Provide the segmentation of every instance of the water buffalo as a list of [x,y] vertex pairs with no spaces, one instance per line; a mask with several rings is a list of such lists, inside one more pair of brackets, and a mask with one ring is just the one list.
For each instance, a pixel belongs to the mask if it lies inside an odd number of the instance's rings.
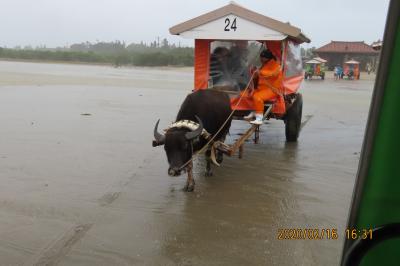
[[[182,170],[186,170],[188,176],[186,184],[184,188],[185,191],[193,191],[195,183],[193,177],[192,171],[193,165],[191,159],[194,153],[204,147],[212,136],[216,135],[213,141],[224,141],[231,124],[231,117],[230,119],[231,108],[229,96],[223,92],[212,90],[199,90],[188,95],[182,104],[177,116],[176,121],[165,130],[165,134],[158,133],[158,129],[159,119],[154,127],[154,137],[153,146],[164,145],[169,165],[168,173],[171,177],[180,175]],[[211,161],[210,157],[211,151],[208,146],[206,154],[207,165],[206,170],[206,175],[211,175]],[[217,152],[217,161],[222,163],[222,153]],[[218,130],[223,126],[222,130],[217,134]]]

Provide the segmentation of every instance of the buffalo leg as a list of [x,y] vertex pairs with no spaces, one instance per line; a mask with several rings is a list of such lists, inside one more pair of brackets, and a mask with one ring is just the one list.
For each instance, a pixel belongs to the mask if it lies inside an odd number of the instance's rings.
[[[223,153],[221,151],[217,150],[216,153],[217,157],[216,160],[218,164],[221,164],[223,161]],[[220,141],[222,142],[225,142],[226,136],[228,132],[227,132],[221,137]]]
[[211,151],[210,149],[206,151],[206,169],[205,176],[207,176],[208,177],[213,175],[211,168]]
[[193,162],[190,162],[187,167],[187,173],[188,175],[186,184],[184,188],[184,191],[191,192],[193,191],[195,186],[195,182],[193,176]]
[[213,175],[211,168],[211,161],[208,157],[207,160],[206,169],[205,176],[209,177]]

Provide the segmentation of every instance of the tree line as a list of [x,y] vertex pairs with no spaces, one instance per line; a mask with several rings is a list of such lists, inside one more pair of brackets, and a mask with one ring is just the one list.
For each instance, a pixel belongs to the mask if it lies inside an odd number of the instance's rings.
[[117,66],[129,65],[136,66],[193,66],[194,58],[194,49],[191,47],[181,47],[174,44],[169,44],[167,38],[160,41],[155,41],[149,44],[143,43],[134,43],[127,45],[123,42],[119,41],[111,42],[100,42],[92,43],[88,42],[73,44],[69,47],[47,48],[43,46],[35,48],[27,47],[22,48],[18,47],[12,48],[0,48],[0,58],[7,59],[15,59],[45,61],[55,61],[111,64]]

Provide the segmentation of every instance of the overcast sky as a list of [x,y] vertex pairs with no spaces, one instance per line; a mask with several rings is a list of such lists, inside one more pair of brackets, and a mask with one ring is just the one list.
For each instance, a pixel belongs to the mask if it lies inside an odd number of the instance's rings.
[[[0,0],[0,46],[13,47],[17,45],[45,45],[49,47],[64,46],[86,41],[92,42],[121,40],[127,43],[144,41],[148,43],[154,41],[157,37],[166,38],[171,42],[193,45],[193,40],[186,40],[170,35],[168,29],[174,25],[228,4],[227,0],[154,0],[150,1],[126,0]],[[237,0],[236,3],[257,12],[284,22],[288,21],[293,25],[301,28],[304,33],[311,38],[312,43],[305,47],[320,46],[333,40],[364,41],[369,44],[378,39],[382,39],[389,0],[302,0]]]

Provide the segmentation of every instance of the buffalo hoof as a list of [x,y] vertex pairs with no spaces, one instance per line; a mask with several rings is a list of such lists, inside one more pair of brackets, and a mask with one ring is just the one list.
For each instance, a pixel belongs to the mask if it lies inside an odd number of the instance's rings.
[[183,191],[188,192],[192,192],[194,191],[195,183],[188,184],[188,182],[183,189]]
[[205,175],[206,177],[210,177],[213,176],[213,172],[211,170],[207,171],[206,169]]

